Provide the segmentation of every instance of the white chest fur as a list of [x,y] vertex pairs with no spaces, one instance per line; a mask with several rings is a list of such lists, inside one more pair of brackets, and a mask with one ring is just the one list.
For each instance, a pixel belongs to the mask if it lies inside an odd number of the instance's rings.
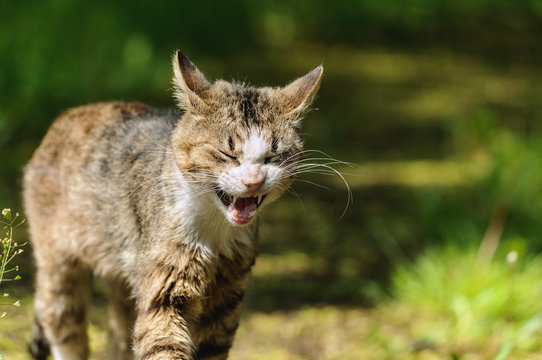
[[253,226],[232,226],[226,219],[217,206],[217,197],[213,190],[206,191],[184,179],[183,175],[178,171],[175,177],[177,184],[175,194],[175,211],[177,215],[179,223],[182,224],[182,231],[193,242],[193,245],[200,247],[210,255],[220,253],[229,256],[234,250],[238,243],[251,246],[253,242],[253,238],[254,230]]

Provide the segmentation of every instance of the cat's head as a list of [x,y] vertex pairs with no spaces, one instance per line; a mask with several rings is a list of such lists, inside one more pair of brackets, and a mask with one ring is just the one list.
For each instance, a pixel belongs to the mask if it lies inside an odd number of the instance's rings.
[[176,153],[176,163],[184,178],[212,197],[215,206],[219,208],[232,225],[242,225],[250,223],[262,206],[278,198],[291,185],[303,148],[303,140],[300,130],[300,122],[318,89],[323,70],[322,65],[282,88],[255,88],[236,83],[231,83],[219,80],[211,84],[182,52],[178,50],[173,59],[175,95],[184,114],[173,135],[172,146]]

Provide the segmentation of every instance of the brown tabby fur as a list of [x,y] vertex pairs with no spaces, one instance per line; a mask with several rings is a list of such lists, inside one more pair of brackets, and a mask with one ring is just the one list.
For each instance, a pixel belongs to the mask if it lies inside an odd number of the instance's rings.
[[[227,149],[242,158],[242,145],[253,129],[257,129],[269,146],[269,156],[284,154],[295,160],[302,149],[299,121],[316,92],[322,73],[321,67],[283,88],[254,88],[222,81],[210,84],[184,54],[178,52],[174,58],[176,96],[183,113],[156,110],[144,104],[115,102],[94,104],[68,110],[55,121],[24,172],[24,198],[38,271],[36,283],[34,341],[29,348],[35,359],[45,359],[50,349],[58,359],[84,359],[88,358],[87,322],[88,284],[92,273],[105,277],[110,285],[110,359],[153,359],[226,359],[239,321],[240,305],[256,253],[257,226],[255,221],[243,226],[230,225],[215,205],[201,204],[201,194],[195,192],[179,201],[186,184],[207,185],[209,171],[217,173],[238,165],[236,161],[223,156],[217,149]],[[279,196],[291,182],[291,176],[284,176],[269,193],[269,201]],[[179,176],[187,181],[180,184]]]

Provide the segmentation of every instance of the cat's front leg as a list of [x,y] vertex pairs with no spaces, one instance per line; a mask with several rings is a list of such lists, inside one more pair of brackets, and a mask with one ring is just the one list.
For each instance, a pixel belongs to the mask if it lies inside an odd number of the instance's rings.
[[186,319],[182,314],[182,304],[172,306],[146,307],[140,309],[135,325],[133,342],[136,358],[140,360],[152,360],[179,359],[188,360],[193,359],[193,344],[190,335]]
[[198,342],[196,352],[196,359],[201,360],[222,360],[226,359],[233,342],[234,336],[238,326],[241,312],[241,301],[243,297],[243,290],[239,291],[235,291],[226,295],[225,302],[216,305],[216,306],[206,309],[205,313],[200,316],[198,323]]
[[137,295],[137,318],[134,328],[133,341],[136,358],[140,360],[178,359],[189,360],[194,359],[194,345],[190,330],[194,323],[194,319],[198,318],[201,312],[201,301],[203,297],[206,280],[207,269],[203,262],[193,258],[189,262],[166,265],[163,261],[157,262],[151,267],[147,266],[140,279],[140,285]]
[[203,312],[199,316],[196,329],[193,333],[193,338],[196,343],[196,359],[201,360],[223,360],[227,358],[238,326],[241,313],[241,306],[247,284],[250,276],[250,272],[255,260],[255,252],[252,248],[246,247],[240,250],[241,252],[231,258],[224,256],[218,257],[214,280],[208,289]]

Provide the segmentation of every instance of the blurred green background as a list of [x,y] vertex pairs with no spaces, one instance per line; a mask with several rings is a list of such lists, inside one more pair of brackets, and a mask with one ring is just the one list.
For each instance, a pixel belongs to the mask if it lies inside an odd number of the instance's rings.
[[[302,178],[329,188],[325,189],[300,181],[293,186],[299,197],[288,195],[267,210],[262,219],[260,255],[245,306],[245,317],[231,358],[288,359],[542,359],[542,284],[542,265],[536,256],[542,248],[542,173],[539,155],[542,151],[542,1],[472,0],[355,1],[351,0],[247,1],[95,1],[48,0],[0,2],[0,206],[20,210],[20,172],[54,118],[64,109],[92,102],[112,100],[141,101],[159,107],[172,107],[170,57],[180,47],[209,79],[243,80],[256,85],[280,86],[322,63],[326,71],[314,110],[304,122],[308,148],[321,150],[354,166],[338,166],[352,189],[354,201],[341,218],[347,202],[347,190],[338,177],[313,175]],[[11,285],[23,300],[23,308],[11,311],[0,334],[0,351],[9,359],[26,358],[23,349],[28,337],[33,270],[29,257],[20,256],[22,282]],[[93,347],[100,353],[104,339],[103,291],[96,284]],[[510,253],[518,255],[518,261],[505,261]],[[24,228],[15,235],[25,240]]]

